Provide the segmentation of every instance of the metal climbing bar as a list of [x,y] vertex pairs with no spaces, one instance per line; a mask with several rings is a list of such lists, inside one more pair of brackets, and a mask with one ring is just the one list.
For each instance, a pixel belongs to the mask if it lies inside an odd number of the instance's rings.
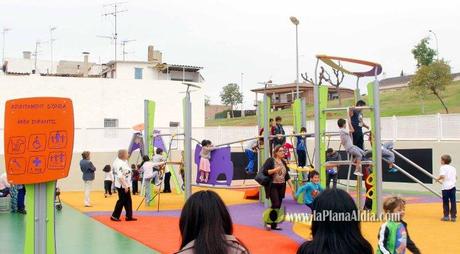
[[395,154],[397,155],[404,160],[413,166],[421,172],[428,176],[434,180],[436,181],[438,179],[433,175],[431,174],[427,171],[412,161],[406,157],[404,156],[400,153],[393,149],[391,151]]
[[340,111],[348,111],[350,109],[354,109],[369,110],[373,110],[373,107],[369,106],[362,106],[360,107],[343,107],[331,108],[327,108],[323,109],[323,112],[327,112]]
[[[225,143],[217,145],[215,145],[215,147],[228,146],[228,145],[240,143],[256,139],[263,138],[265,137],[263,136],[256,136],[250,138],[239,140]],[[310,137],[314,137],[314,133],[308,133],[310,134],[305,133],[307,134],[288,134],[280,135],[282,134],[276,135],[268,135],[269,138],[284,137],[290,137],[305,136],[306,138]]]
[[402,169],[402,168],[395,164],[393,164],[395,168],[399,170],[402,173],[429,191],[440,198],[442,198],[442,195],[424,183],[422,182],[418,179],[410,174],[406,171]]
[[[328,166],[335,166],[348,165],[352,165],[356,164],[352,161],[346,160],[342,160],[344,161],[329,161],[323,164],[323,165]],[[363,161],[362,160],[361,165],[372,165],[373,163],[373,161]]]
[[179,133],[175,134],[157,134],[151,135],[154,137],[170,136],[182,136],[186,134],[183,133]]

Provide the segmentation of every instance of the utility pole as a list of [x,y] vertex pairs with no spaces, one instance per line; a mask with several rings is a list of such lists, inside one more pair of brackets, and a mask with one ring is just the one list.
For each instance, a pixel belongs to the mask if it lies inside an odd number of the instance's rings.
[[53,60],[54,62],[53,55],[53,43],[55,40],[53,37],[53,31],[57,29],[57,27],[50,27],[50,58],[51,62],[50,71],[51,75],[54,71],[53,68],[54,68],[54,64]]
[[6,38],[6,33],[12,29],[9,28],[3,28],[2,33],[2,61],[1,65],[3,65],[5,61],[5,45],[6,41],[5,36]]
[[40,42],[38,39],[35,44],[35,48],[34,57],[35,57],[34,62],[34,72],[32,73],[37,74],[37,60],[38,52],[38,48],[40,44]]
[[123,61],[125,61],[125,56],[129,53],[127,52],[126,52],[125,48],[127,43],[132,42],[137,40],[123,40],[122,42],[121,40],[122,51]]
[[118,10],[119,5],[127,3],[128,2],[115,2],[115,3],[104,5],[104,7],[108,7],[107,6],[113,7],[113,11],[111,12],[104,13],[103,16],[108,16],[110,15],[114,17],[114,33],[112,37],[111,37],[114,41],[114,60],[116,63],[117,59],[117,40],[118,36],[117,29],[117,19],[118,13],[126,12],[128,10]]
[[241,110],[241,117],[245,117],[244,104],[244,97],[243,82],[244,74],[242,71],[241,76],[241,84],[240,82],[241,88],[240,87],[241,91],[242,97]]

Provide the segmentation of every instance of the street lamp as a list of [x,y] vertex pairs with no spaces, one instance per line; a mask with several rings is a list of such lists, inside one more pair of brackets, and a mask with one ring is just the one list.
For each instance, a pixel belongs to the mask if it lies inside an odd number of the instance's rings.
[[438,39],[436,33],[432,30],[430,28],[429,32],[433,34],[435,38],[436,44],[436,48],[437,60],[439,60],[439,52],[438,43]]
[[299,98],[299,72],[298,55],[298,29],[299,21],[296,17],[292,16],[290,18],[291,22],[295,25],[296,31],[296,98]]
[[[298,43],[298,26],[300,22],[299,21],[296,17],[292,16],[291,15],[290,20],[295,26],[296,32],[296,99],[300,99],[299,84],[299,62]],[[301,127],[306,127],[306,124],[305,103],[301,98]]]
[[2,42],[3,40],[2,45],[2,62],[1,64],[3,65],[5,61],[5,41],[6,33],[12,29],[9,28],[3,28],[2,33]]

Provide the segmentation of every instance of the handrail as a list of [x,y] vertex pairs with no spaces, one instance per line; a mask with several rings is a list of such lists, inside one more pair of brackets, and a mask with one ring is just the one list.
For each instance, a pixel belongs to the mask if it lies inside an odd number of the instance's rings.
[[393,166],[405,175],[422,186],[423,187],[431,192],[440,198],[442,198],[442,195],[437,192],[433,189],[428,186],[424,183],[422,182],[418,179],[407,172],[397,165],[395,164],[393,164]]
[[404,160],[426,175],[428,176],[437,182],[437,178],[433,175],[428,172],[424,169],[400,153],[393,149],[391,149],[392,152],[397,155]]

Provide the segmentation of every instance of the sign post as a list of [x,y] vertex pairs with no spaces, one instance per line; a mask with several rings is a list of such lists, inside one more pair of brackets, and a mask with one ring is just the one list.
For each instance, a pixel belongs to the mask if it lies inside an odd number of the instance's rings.
[[74,116],[72,100],[66,98],[44,97],[36,98],[23,98],[6,101],[5,110],[4,143],[6,169],[8,181],[12,184],[25,184],[27,193],[27,204],[29,208],[26,217],[26,225],[24,254],[56,254],[55,239],[55,216],[54,204],[56,180],[67,177],[72,157],[74,138]]

